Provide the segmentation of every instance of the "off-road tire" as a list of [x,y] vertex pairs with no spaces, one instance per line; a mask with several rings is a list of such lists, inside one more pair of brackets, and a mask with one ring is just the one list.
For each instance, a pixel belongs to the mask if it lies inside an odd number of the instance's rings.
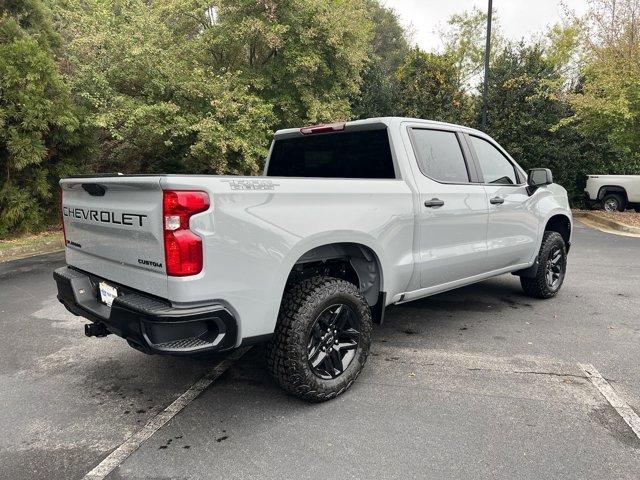
[[[267,365],[276,381],[286,392],[310,402],[321,402],[334,398],[349,389],[360,373],[366,362],[369,350],[372,325],[370,307],[355,285],[344,280],[331,277],[315,277],[290,286],[283,297],[274,336],[265,349]],[[347,305],[358,316],[360,336],[355,355],[343,372],[335,378],[324,379],[314,373],[309,363],[308,344],[310,332],[319,315],[330,306],[338,302]]]
[[[618,211],[623,212],[626,208],[626,204],[625,200],[623,196],[619,194],[608,194],[603,197],[602,202],[603,208],[607,211]],[[613,201],[614,199],[617,203],[617,206],[612,210],[607,210],[606,206],[608,201]]]
[[[563,238],[559,233],[552,231],[546,231],[544,234],[541,247],[538,256],[538,265],[535,277],[520,277],[521,286],[527,295],[534,298],[547,299],[556,295],[560,289],[562,285],[566,271],[566,246]],[[557,249],[561,251],[562,275],[557,286],[552,287],[548,284],[546,267],[551,255]]]

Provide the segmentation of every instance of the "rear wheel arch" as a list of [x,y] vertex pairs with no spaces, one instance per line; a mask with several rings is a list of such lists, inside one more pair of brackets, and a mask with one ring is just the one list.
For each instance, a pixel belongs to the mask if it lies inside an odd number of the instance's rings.
[[600,187],[597,198],[598,200],[602,200],[606,195],[611,194],[618,194],[622,195],[625,202],[628,202],[628,198],[626,190],[624,187],[617,185],[605,185]]
[[322,245],[312,248],[299,257],[288,274],[287,284],[320,275],[344,279],[354,284],[365,298],[370,306],[376,305],[380,300],[381,292],[383,292],[383,274],[382,265],[379,257],[373,249],[361,243],[340,242]]

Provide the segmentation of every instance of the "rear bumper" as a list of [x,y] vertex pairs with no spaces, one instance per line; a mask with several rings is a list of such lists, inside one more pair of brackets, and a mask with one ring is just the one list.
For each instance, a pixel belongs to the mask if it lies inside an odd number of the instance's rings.
[[225,350],[235,347],[238,331],[237,322],[232,313],[224,305],[216,304],[181,307],[174,307],[167,301],[150,296],[124,286],[107,282],[118,289],[118,296],[110,307],[99,301],[98,284],[102,279],[94,275],[69,267],[62,267],[54,271],[53,276],[57,284],[59,301],[73,314],[84,317],[95,323],[104,324],[107,330],[127,340],[132,346],[147,353],[155,353],[177,355],[186,355]]

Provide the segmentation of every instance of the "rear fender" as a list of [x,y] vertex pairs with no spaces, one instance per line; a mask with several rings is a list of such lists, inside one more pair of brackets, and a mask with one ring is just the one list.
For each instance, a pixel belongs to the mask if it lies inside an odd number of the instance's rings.
[[602,200],[607,194],[616,193],[622,194],[626,202],[628,198],[626,190],[624,187],[612,185],[604,185],[606,186],[601,186],[598,192],[597,199]]
[[384,291],[385,287],[384,278],[384,272],[388,271],[385,267],[387,263],[382,248],[374,238],[364,233],[356,231],[332,231],[330,232],[324,232],[304,239],[292,247],[287,256],[286,261],[286,268],[282,268],[280,282],[279,282],[282,287],[282,294],[284,294],[284,290],[287,279],[295,264],[307,253],[319,247],[340,243],[347,243],[361,245],[371,250],[375,255],[379,265],[380,275],[379,283],[380,287],[380,291]]

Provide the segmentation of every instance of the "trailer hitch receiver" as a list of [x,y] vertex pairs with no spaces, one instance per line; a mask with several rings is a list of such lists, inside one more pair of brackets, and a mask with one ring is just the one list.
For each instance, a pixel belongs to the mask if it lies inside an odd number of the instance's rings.
[[91,323],[89,324],[85,324],[85,336],[90,337],[94,336],[97,337],[105,337],[111,333],[107,330],[106,326],[102,323]]

